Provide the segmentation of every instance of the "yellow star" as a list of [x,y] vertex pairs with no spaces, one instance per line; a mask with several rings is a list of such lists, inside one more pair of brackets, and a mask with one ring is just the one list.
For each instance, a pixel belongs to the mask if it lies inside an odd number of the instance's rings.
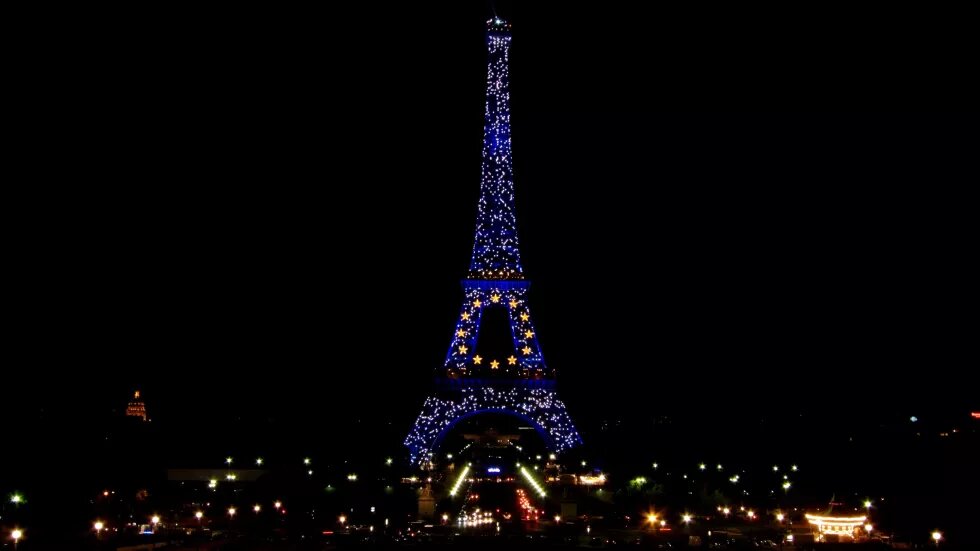
[[501,297],[497,294],[493,294],[490,298],[493,303],[499,303]]
[[482,303],[481,302],[479,299],[476,299],[473,303],[474,307],[479,308],[480,308]]
[[490,364],[492,369],[498,369],[499,365],[499,362],[496,360],[492,360]]
[[534,337],[534,332],[530,330],[527,330],[525,333],[526,338],[529,338],[527,339]]
[[466,331],[460,329],[456,331],[456,335],[461,338],[466,336]]
[[521,313],[520,316],[521,320],[525,322],[528,321],[529,317],[530,316],[526,313]]
[[512,355],[507,358],[509,366],[510,365],[516,365],[517,363],[517,358],[514,356]]
[[467,349],[466,345],[462,345],[458,347],[459,353],[465,355],[468,351],[468,347]]
[[467,312],[464,312],[461,317],[462,320],[467,321],[469,320],[470,316],[471,315]]
[[511,299],[509,303],[510,308],[514,309],[515,308],[518,306],[518,302],[516,300],[512,299]]
[[482,357],[478,355],[477,355],[473,357],[473,363],[476,365],[480,365],[482,361]]
[[522,347],[522,351],[524,355],[529,355],[531,352],[531,348],[526,346],[523,349]]

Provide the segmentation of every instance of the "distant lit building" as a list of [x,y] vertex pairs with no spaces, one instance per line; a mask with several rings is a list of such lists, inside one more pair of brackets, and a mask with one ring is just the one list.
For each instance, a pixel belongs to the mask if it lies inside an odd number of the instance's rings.
[[859,516],[827,516],[807,514],[806,517],[812,529],[816,541],[821,542],[853,541],[858,538],[866,535],[865,530],[867,517],[863,515]]
[[145,405],[140,396],[140,391],[135,391],[133,399],[129,403],[126,410],[126,416],[131,417],[139,417],[144,422],[148,421]]

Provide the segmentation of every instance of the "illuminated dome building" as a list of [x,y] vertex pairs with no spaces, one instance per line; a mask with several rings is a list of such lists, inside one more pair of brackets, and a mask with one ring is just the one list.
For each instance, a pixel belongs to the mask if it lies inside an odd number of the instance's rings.
[[126,417],[138,417],[144,422],[148,421],[145,405],[140,396],[140,391],[135,391],[133,399],[128,404],[126,410]]

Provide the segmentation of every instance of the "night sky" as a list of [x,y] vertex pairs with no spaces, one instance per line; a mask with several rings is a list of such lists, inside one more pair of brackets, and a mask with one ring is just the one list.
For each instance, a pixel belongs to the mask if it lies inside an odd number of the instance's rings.
[[[17,83],[15,143],[9,144],[4,191],[5,311],[4,413],[14,426],[31,427],[40,419],[99,419],[123,408],[131,390],[141,388],[154,420],[180,425],[237,417],[317,424],[336,417],[385,416],[408,427],[419,410],[435,368],[442,364],[462,296],[459,282],[468,266],[479,185],[485,67],[485,3],[344,7],[322,14],[134,14],[121,23],[88,13],[82,25],[70,15],[25,18]],[[562,3],[497,4],[513,23],[512,112],[519,231],[541,346],[575,417],[659,413],[713,415],[739,408],[896,417],[980,408],[963,375],[976,367],[976,251],[977,115],[959,112],[972,97],[966,39],[950,20],[903,13],[632,12],[634,3],[600,3],[576,10]]]

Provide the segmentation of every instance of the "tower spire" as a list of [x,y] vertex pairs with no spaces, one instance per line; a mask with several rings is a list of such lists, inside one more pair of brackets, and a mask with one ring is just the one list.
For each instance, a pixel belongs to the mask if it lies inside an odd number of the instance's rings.
[[487,22],[487,38],[488,56],[484,137],[482,155],[481,187],[473,252],[468,279],[502,280],[516,280],[523,279],[517,236],[511,144],[509,81],[509,51],[511,40],[510,23],[496,16]]

